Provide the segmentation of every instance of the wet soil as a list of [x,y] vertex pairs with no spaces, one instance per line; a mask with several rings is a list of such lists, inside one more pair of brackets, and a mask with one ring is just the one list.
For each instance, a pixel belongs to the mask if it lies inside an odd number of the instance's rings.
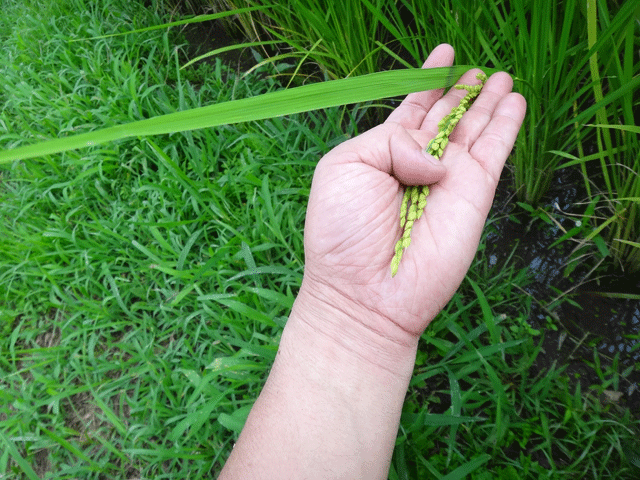
[[[583,391],[606,390],[609,396],[613,391],[617,404],[629,407],[633,415],[640,416],[640,301],[621,298],[617,294],[640,294],[640,274],[625,273],[613,265],[610,258],[600,258],[596,247],[587,250],[584,259],[573,251],[578,242],[569,240],[553,245],[565,232],[576,226],[587,207],[582,177],[577,170],[565,169],[557,173],[540,209],[547,211],[557,223],[547,223],[519,206],[515,203],[510,172],[506,168],[497,190],[492,213],[500,218],[491,224],[495,231],[489,237],[488,253],[491,263],[501,263],[515,249],[514,261],[517,268],[527,267],[534,279],[525,289],[534,299],[529,321],[532,326],[545,332],[544,355],[539,355],[534,368],[547,368],[554,364],[567,367],[565,371],[569,378],[580,382]],[[616,372],[625,375],[619,377],[618,382],[608,384]]]

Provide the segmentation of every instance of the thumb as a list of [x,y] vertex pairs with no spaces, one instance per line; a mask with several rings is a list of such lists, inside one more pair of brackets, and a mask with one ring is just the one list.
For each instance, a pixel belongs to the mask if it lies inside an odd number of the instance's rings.
[[429,185],[440,181],[444,176],[446,172],[446,167],[434,157],[426,152],[425,148],[402,126],[398,125],[389,137],[390,173],[400,182],[405,185]]
[[418,130],[408,130],[398,123],[389,122],[377,126],[352,139],[342,143],[335,148],[320,161],[327,163],[339,164],[361,162],[394,177],[401,183],[408,186],[413,185],[428,185],[438,182],[444,177],[446,170],[445,166],[431,155],[426,153],[425,148],[431,138],[427,132]]

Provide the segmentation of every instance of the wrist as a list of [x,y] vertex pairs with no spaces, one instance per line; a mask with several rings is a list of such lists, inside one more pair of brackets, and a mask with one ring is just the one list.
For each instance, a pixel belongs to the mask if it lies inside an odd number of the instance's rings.
[[417,339],[382,335],[362,318],[370,320],[371,314],[343,300],[331,297],[331,293],[308,290],[308,284],[301,289],[281,338],[277,356],[262,392],[253,407],[221,478],[306,478],[310,479],[339,478],[349,479],[360,478],[383,480],[387,477],[405,396],[413,369]]
[[[296,450],[292,457],[283,459],[281,451],[277,461],[287,466],[288,476],[283,476],[281,472],[266,478],[327,478],[325,467],[330,466],[333,472],[330,478],[358,478],[383,479],[387,477],[405,396],[413,371],[417,341],[398,342],[384,337],[364,326],[353,315],[359,310],[353,306],[328,304],[314,295],[307,296],[307,290],[300,291],[282,336],[277,357],[261,396],[256,417],[265,422],[265,405],[274,404],[295,429]],[[309,462],[305,466],[298,462]]]
[[388,374],[395,376],[410,377],[412,374],[419,337],[401,328],[390,319],[347,299],[331,287],[320,287],[304,282],[295,302],[287,326],[297,345],[303,345],[311,351],[321,352],[325,360],[339,365],[348,362],[360,369],[374,373],[378,376]]
[[277,356],[262,392],[253,407],[221,478],[297,478],[320,479],[331,478],[383,480],[387,478],[403,405],[415,361],[418,338],[406,332],[399,333],[385,323],[385,319],[328,290],[318,290],[305,281],[297,297],[281,338]]

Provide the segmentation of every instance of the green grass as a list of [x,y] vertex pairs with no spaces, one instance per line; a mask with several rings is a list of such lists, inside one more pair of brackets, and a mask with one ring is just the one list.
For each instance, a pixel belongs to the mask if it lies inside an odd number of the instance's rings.
[[[323,153],[358,131],[355,114],[337,108],[315,113],[121,142],[4,165],[0,171],[0,478],[122,478],[211,478],[219,472],[268,373],[289,311],[302,279],[304,213],[314,166]],[[543,340],[525,328],[531,299],[521,292],[529,277],[510,263],[490,266],[482,246],[463,286],[422,339],[414,377],[405,406],[390,478],[636,478],[638,470],[624,452],[633,451],[640,424],[621,407],[600,403],[597,389],[583,393],[556,368],[535,372]],[[268,65],[241,79],[219,63],[180,71],[185,56],[176,32],[153,31],[86,42],[68,41],[169,22],[159,7],[146,10],[123,0],[96,2],[5,2],[0,23],[0,99],[0,145],[56,136],[60,130],[79,133],[210,103],[254,96],[280,87],[271,77],[281,72]],[[602,369],[602,384],[610,388],[624,372]]]
[[[240,16],[247,36],[278,40],[273,61],[292,58],[298,64],[295,73],[301,78],[318,71],[332,78],[378,71],[392,63],[417,67],[436,44],[447,42],[455,47],[457,63],[486,65],[510,72],[516,79],[515,87],[528,101],[527,113],[511,162],[517,199],[536,207],[545,203],[545,196],[557,170],[570,158],[573,168],[580,168],[584,177],[587,202],[603,191],[605,195],[594,219],[594,230],[603,225],[596,218],[612,219],[605,231],[611,261],[625,270],[640,270],[640,214],[638,164],[640,153],[638,135],[590,126],[595,123],[604,126],[635,125],[634,112],[639,107],[637,91],[640,84],[640,61],[635,53],[638,47],[638,11],[634,2],[520,0],[512,2],[475,0],[434,2],[403,0],[399,2],[360,1],[328,2],[320,0],[289,0],[274,7],[264,0],[254,0],[249,3],[263,9]],[[221,4],[211,0],[202,0],[202,5]],[[587,162],[599,163],[599,168],[588,168]],[[343,18],[358,18],[358,22],[343,22]],[[226,2],[235,7],[237,2]]]
[[236,9],[247,4],[263,7],[259,11],[243,14],[239,16],[246,35],[250,38],[259,37],[266,33],[281,45],[286,45],[289,51],[280,53],[275,59],[295,62],[297,68],[285,75],[292,77],[303,76],[316,76],[319,70],[321,78],[335,79],[366,74],[379,71],[383,57],[387,57],[384,46],[377,42],[385,23],[385,19],[372,13],[382,11],[388,3],[382,0],[375,0],[336,2],[328,2],[321,0],[290,0],[282,2],[272,2],[260,1],[240,2],[231,0],[224,2],[211,2],[204,0],[201,4],[220,8],[220,4]]
[[[111,120],[112,127],[75,136],[70,129],[60,131],[61,139],[0,152],[0,163],[138,136],[211,127],[226,123],[268,117],[334,105],[363,101],[416,90],[405,81],[410,74],[424,75],[436,85],[444,85],[459,72],[379,72],[394,64],[416,67],[436,44],[446,40],[456,48],[459,63],[488,65],[514,73],[517,87],[528,100],[529,108],[512,160],[517,198],[535,207],[542,203],[556,170],[569,165],[582,170],[587,202],[604,191],[605,196],[593,220],[593,231],[586,232],[585,245],[595,251],[589,239],[602,231],[607,243],[605,255],[623,270],[640,270],[640,214],[638,164],[640,143],[636,132],[608,128],[633,127],[640,75],[640,63],[634,56],[637,40],[637,11],[632,2],[589,2],[589,7],[574,0],[564,0],[559,9],[557,2],[522,0],[515,2],[461,2],[453,0],[441,4],[407,1],[393,3],[374,1],[325,2],[321,0],[292,0],[275,4],[256,0],[239,9],[234,2],[200,1],[182,3],[182,9],[194,9],[198,3],[219,13],[127,30],[138,33],[219,18],[230,28],[241,25],[250,41],[221,48],[181,63],[181,70],[228,50],[262,46],[276,49],[278,54],[257,63],[256,68],[267,63],[295,62],[295,68],[279,68],[279,75],[288,77],[287,86],[311,74],[334,79],[359,75],[353,82],[364,82],[349,90],[339,82],[318,82],[305,86],[318,94],[312,103],[309,90],[288,90],[266,97],[257,96],[240,103],[216,104],[196,110],[181,110],[166,116],[153,116],[126,123]],[[136,78],[128,83],[136,106],[152,91],[135,91]],[[386,74],[393,75],[398,88],[388,88]],[[20,145],[25,138],[17,134],[9,147]],[[126,33],[119,28],[116,33],[93,35],[93,39]],[[589,169],[587,163],[597,159],[600,169]],[[358,22],[344,22],[343,18],[359,18]],[[164,2],[175,11],[177,2]],[[376,115],[368,113],[367,119],[375,121]],[[230,23],[231,12],[239,23]],[[596,153],[584,154],[595,147]],[[255,42],[256,35],[264,40]]]
[[[14,476],[22,458],[31,465],[47,465],[54,478],[161,478],[183,474],[191,478],[217,471],[234,438],[221,422],[253,402],[275,353],[279,334],[301,279],[302,230],[307,196],[314,165],[321,154],[344,138],[336,110],[328,117],[291,118],[121,144],[14,165],[2,171],[2,264],[0,276],[2,313],[2,396],[1,431],[12,447],[0,456],[0,471]],[[73,49],[75,57],[61,32],[50,43],[46,58],[38,59],[27,44],[15,45],[19,30],[4,43],[10,53],[19,52],[23,63],[38,61],[32,70],[19,72],[5,58],[3,75],[9,85],[18,85],[21,76],[34,87],[22,97],[12,90],[14,106],[1,117],[12,129],[31,124],[42,135],[52,135],[95,96],[103,96],[94,115],[123,120],[137,117],[136,93],[121,86],[140,78],[139,89],[154,89],[141,106],[150,115],[164,113],[178,104],[192,106],[272,91],[274,82],[254,76],[238,81],[219,65],[203,74],[199,84],[184,82],[179,90],[172,44],[160,33],[143,38],[120,38]],[[91,19],[66,15],[52,19],[58,28],[72,30],[93,22],[108,30],[110,19],[94,13]],[[68,84],[86,95],[53,96]],[[100,68],[93,86],[83,73]],[[126,12],[126,2],[113,2],[112,10]],[[32,11],[31,29],[41,28],[37,14]],[[63,63],[68,72],[65,77],[54,75]],[[109,52],[110,64],[94,52]]]

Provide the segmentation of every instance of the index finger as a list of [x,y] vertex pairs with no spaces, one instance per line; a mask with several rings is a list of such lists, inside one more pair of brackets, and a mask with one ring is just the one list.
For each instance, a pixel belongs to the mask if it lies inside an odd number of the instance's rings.
[[[408,129],[420,129],[427,113],[438,99],[442,96],[444,89],[438,89],[409,94],[402,102],[389,116],[384,123],[394,122],[399,124]],[[434,49],[423,64],[422,68],[430,68],[450,66],[453,64],[454,54],[453,47],[447,44],[441,44]]]

